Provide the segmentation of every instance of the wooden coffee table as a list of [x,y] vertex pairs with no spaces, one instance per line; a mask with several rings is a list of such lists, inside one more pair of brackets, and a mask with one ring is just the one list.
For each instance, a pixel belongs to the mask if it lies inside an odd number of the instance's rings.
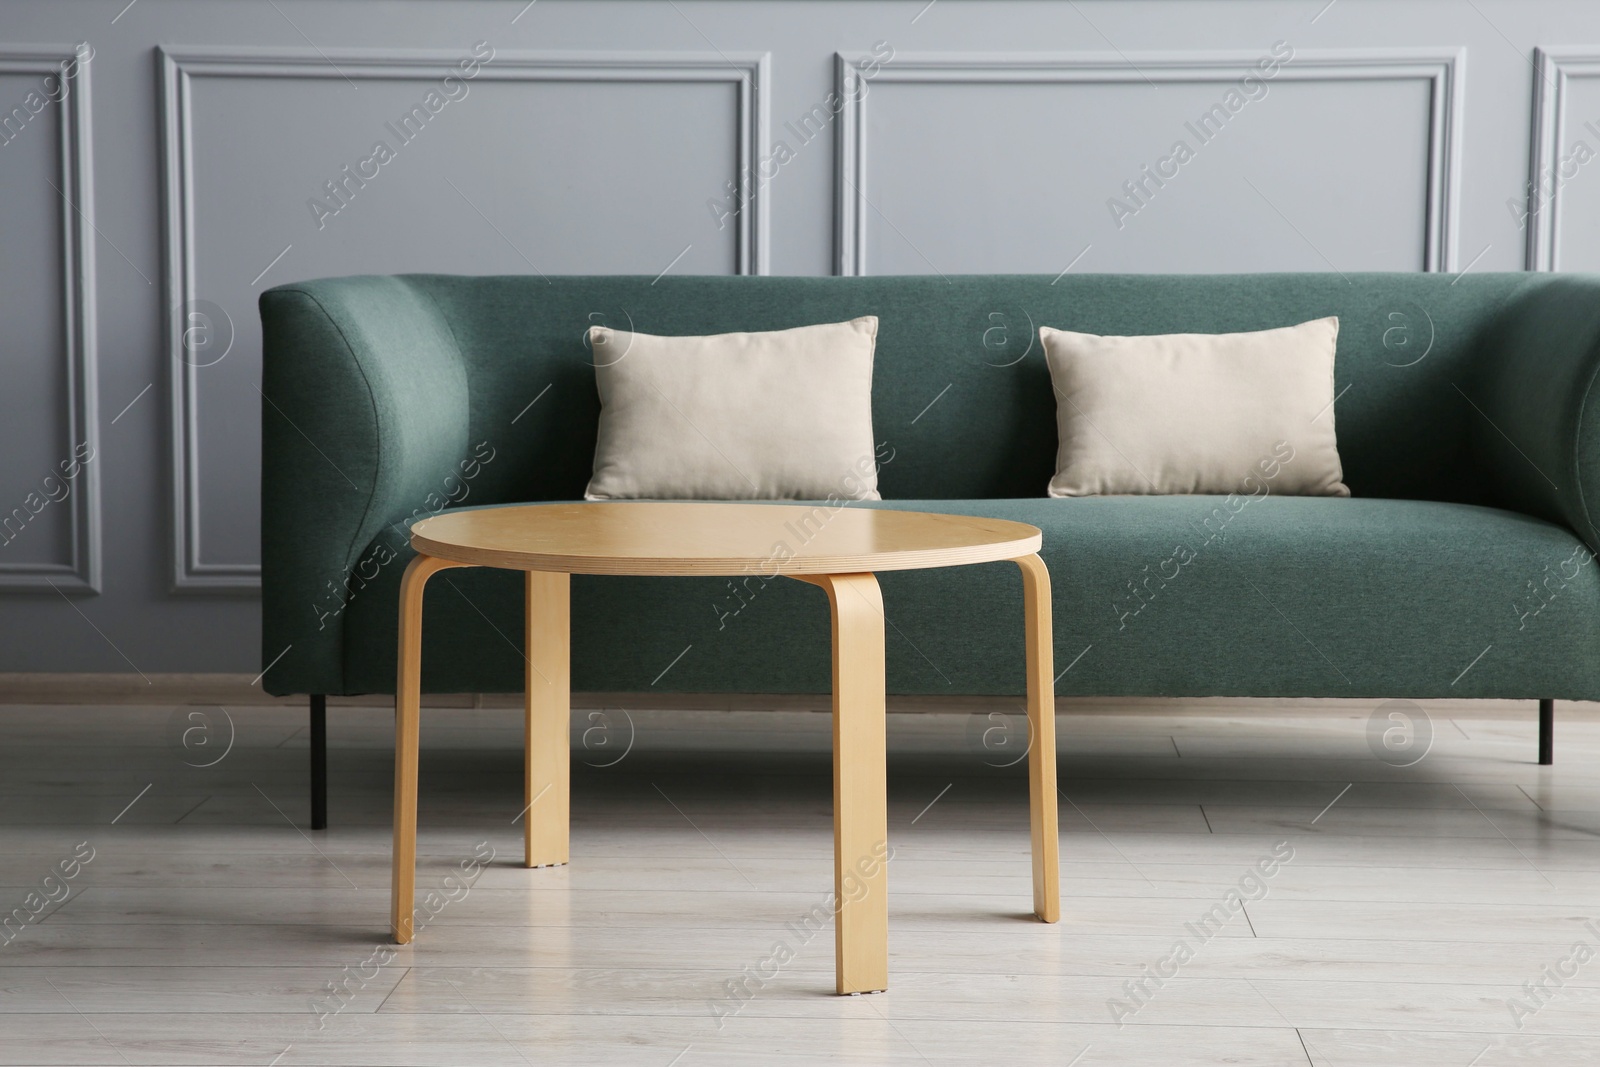
[[425,519],[412,526],[411,542],[420,554],[407,567],[401,589],[396,717],[396,767],[391,928],[398,944],[413,940],[421,634],[424,585],[433,573],[453,567],[482,566],[526,571],[525,867],[568,863],[570,740],[570,574],[673,576],[783,575],[824,588],[832,610],[836,983],[840,995],[887,989],[887,876],[885,621],[876,573],[1013,560],[1023,572],[1034,915],[1046,923],[1059,918],[1051,596],[1049,574],[1037,555],[1042,533],[1028,524],[984,518],[861,508],[756,504],[616,502],[536,505],[467,510]]

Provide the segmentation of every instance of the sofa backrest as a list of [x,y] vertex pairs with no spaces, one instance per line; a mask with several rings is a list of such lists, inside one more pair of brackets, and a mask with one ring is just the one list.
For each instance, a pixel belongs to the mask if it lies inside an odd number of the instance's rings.
[[1466,455],[1473,410],[1475,356],[1500,315],[1540,276],[1513,274],[1453,276],[1433,274],[1107,275],[838,278],[668,277],[408,276],[403,280],[437,305],[465,359],[470,395],[470,439],[490,442],[498,459],[485,470],[473,503],[580,497],[590,472],[599,409],[584,331],[592,322],[661,335],[768,330],[874,314],[880,318],[874,387],[875,436],[895,451],[881,475],[881,489],[889,499],[1041,496],[1053,469],[1056,443],[1053,394],[1036,334],[1040,325],[1100,334],[1248,331],[1282,326],[1330,315],[1339,316],[1335,418],[1346,481],[1357,495],[1473,501],[1482,496]]

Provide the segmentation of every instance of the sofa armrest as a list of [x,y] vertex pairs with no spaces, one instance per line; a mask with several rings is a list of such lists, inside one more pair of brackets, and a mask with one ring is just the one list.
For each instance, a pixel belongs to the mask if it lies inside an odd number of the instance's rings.
[[1479,413],[1472,416],[1474,452],[1496,503],[1568,525],[1595,551],[1600,552],[1600,325],[1600,275],[1536,275],[1513,297],[1484,342],[1477,382],[1456,385]]
[[357,277],[292,284],[268,290],[259,299],[263,327],[262,422],[262,585],[264,689],[274,694],[343,692],[342,612],[353,591],[374,575],[366,572],[389,561],[362,557],[379,532],[408,518],[467,456],[469,413],[466,368],[450,329],[431,298],[401,277]]

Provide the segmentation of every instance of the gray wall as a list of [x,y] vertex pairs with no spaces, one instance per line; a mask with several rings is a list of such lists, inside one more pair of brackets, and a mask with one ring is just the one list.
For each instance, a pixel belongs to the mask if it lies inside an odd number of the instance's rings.
[[[1600,269],[1600,3],[1553,0],[1080,0],[1076,3],[896,0],[378,1],[4,0],[0,15],[0,258],[0,515],[14,515],[0,546],[0,670],[258,671],[257,536],[259,329],[253,301],[263,287],[300,278],[360,272],[892,273],[896,272]],[[81,41],[94,51],[72,78],[46,81]],[[408,141],[391,128],[417,103],[427,119]],[[1530,179],[1542,194],[1524,221]]]

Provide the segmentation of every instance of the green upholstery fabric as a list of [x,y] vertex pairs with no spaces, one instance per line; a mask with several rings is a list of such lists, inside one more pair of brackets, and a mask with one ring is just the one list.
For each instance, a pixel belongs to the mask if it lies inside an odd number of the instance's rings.
[[[1600,566],[1588,564],[1579,540],[1563,527],[1511,512],[1459,504],[1394,500],[1267,497],[1232,511],[1220,497],[1106,497],[1069,500],[888,501],[878,506],[987,515],[1032,523],[1044,530],[1044,558],[1053,576],[1056,657],[1060,694],[1408,697],[1550,697],[1593,699],[1600,689]],[[573,687],[582,690],[718,692],[828,692],[829,615],[823,592],[795,580],[752,581],[740,597],[725,580],[578,577],[573,584]],[[1021,580],[1014,564],[880,574],[888,621],[888,680],[892,692],[912,694],[1018,694],[1023,688]],[[522,687],[520,574],[452,569],[431,580],[426,608],[424,682],[433,691],[517,691]],[[349,685],[364,692],[393,689],[398,565],[350,607],[346,668]],[[1549,580],[1542,611],[1526,585]]]
[[1479,433],[1475,439],[1476,463],[1495,484],[1499,502],[1570,526],[1599,551],[1600,484],[1589,485],[1600,477],[1600,398],[1592,396],[1600,369],[1600,300],[1592,277],[1556,276],[1528,289],[1517,302],[1515,314],[1499,316],[1482,344],[1487,357],[1480,360],[1477,402],[1482,406],[1485,425],[1493,424],[1494,433]]
[[[1588,508],[1600,497],[1600,428],[1589,396],[1600,362],[1600,278],[1550,275],[1307,275],[858,278],[352,278],[299,283],[264,293],[263,663],[291,648],[263,679],[271,693],[393,692],[396,599],[407,519],[450,501],[469,506],[577,498],[589,476],[598,407],[582,331],[593,321],[665,334],[771,329],[876,313],[881,319],[874,391],[875,435],[895,452],[880,474],[886,506],[985,513],[1040,525],[1055,586],[1057,670],[1089,650],[1057,684],[1061,694],[1600,698],[1600,587],[1578,538],[1600,545]],[[1351,501],[1271,497],[1248,504],[1202,547],[1221,500],[1195,497],[1044,500],[1055,451],[1053,396],[1033,332],[1039,324],[1097,333],[1220,332],[1276,327],[1330,314],[1341,316],[1335,418]],[[767,583],[736,616],[726,581],[582,578],[574,579],[574,687],[591,690],[824,692],[828,684],[825,603],[819,590],[793,582]],[[1010,564],[885,576],[892,692],[1021,693],[1020,580]],[[430,583],[424,686],[434,692],[521,688],[519,576],[450,570]],[[1134,616],[1129,584],[1159,574],[1179,542],[1198,553]],[[1531,613],[1529,582],[1546,582],[1548,607]]]
[[[337,615],[362,553],[381,530],[411,514],[468,452],[468,390],[465,364],[436,305],[410,281],[397,278],[351,278],[337,284],[276,290],[263,294],[263,400],[262,545],[264,641],[283,639],[272,655],[283,653],[291,691],[310,692],[301,682],[336,680],[342,675],[344,630]],[[270,671],[263,684],[280,683]]]

